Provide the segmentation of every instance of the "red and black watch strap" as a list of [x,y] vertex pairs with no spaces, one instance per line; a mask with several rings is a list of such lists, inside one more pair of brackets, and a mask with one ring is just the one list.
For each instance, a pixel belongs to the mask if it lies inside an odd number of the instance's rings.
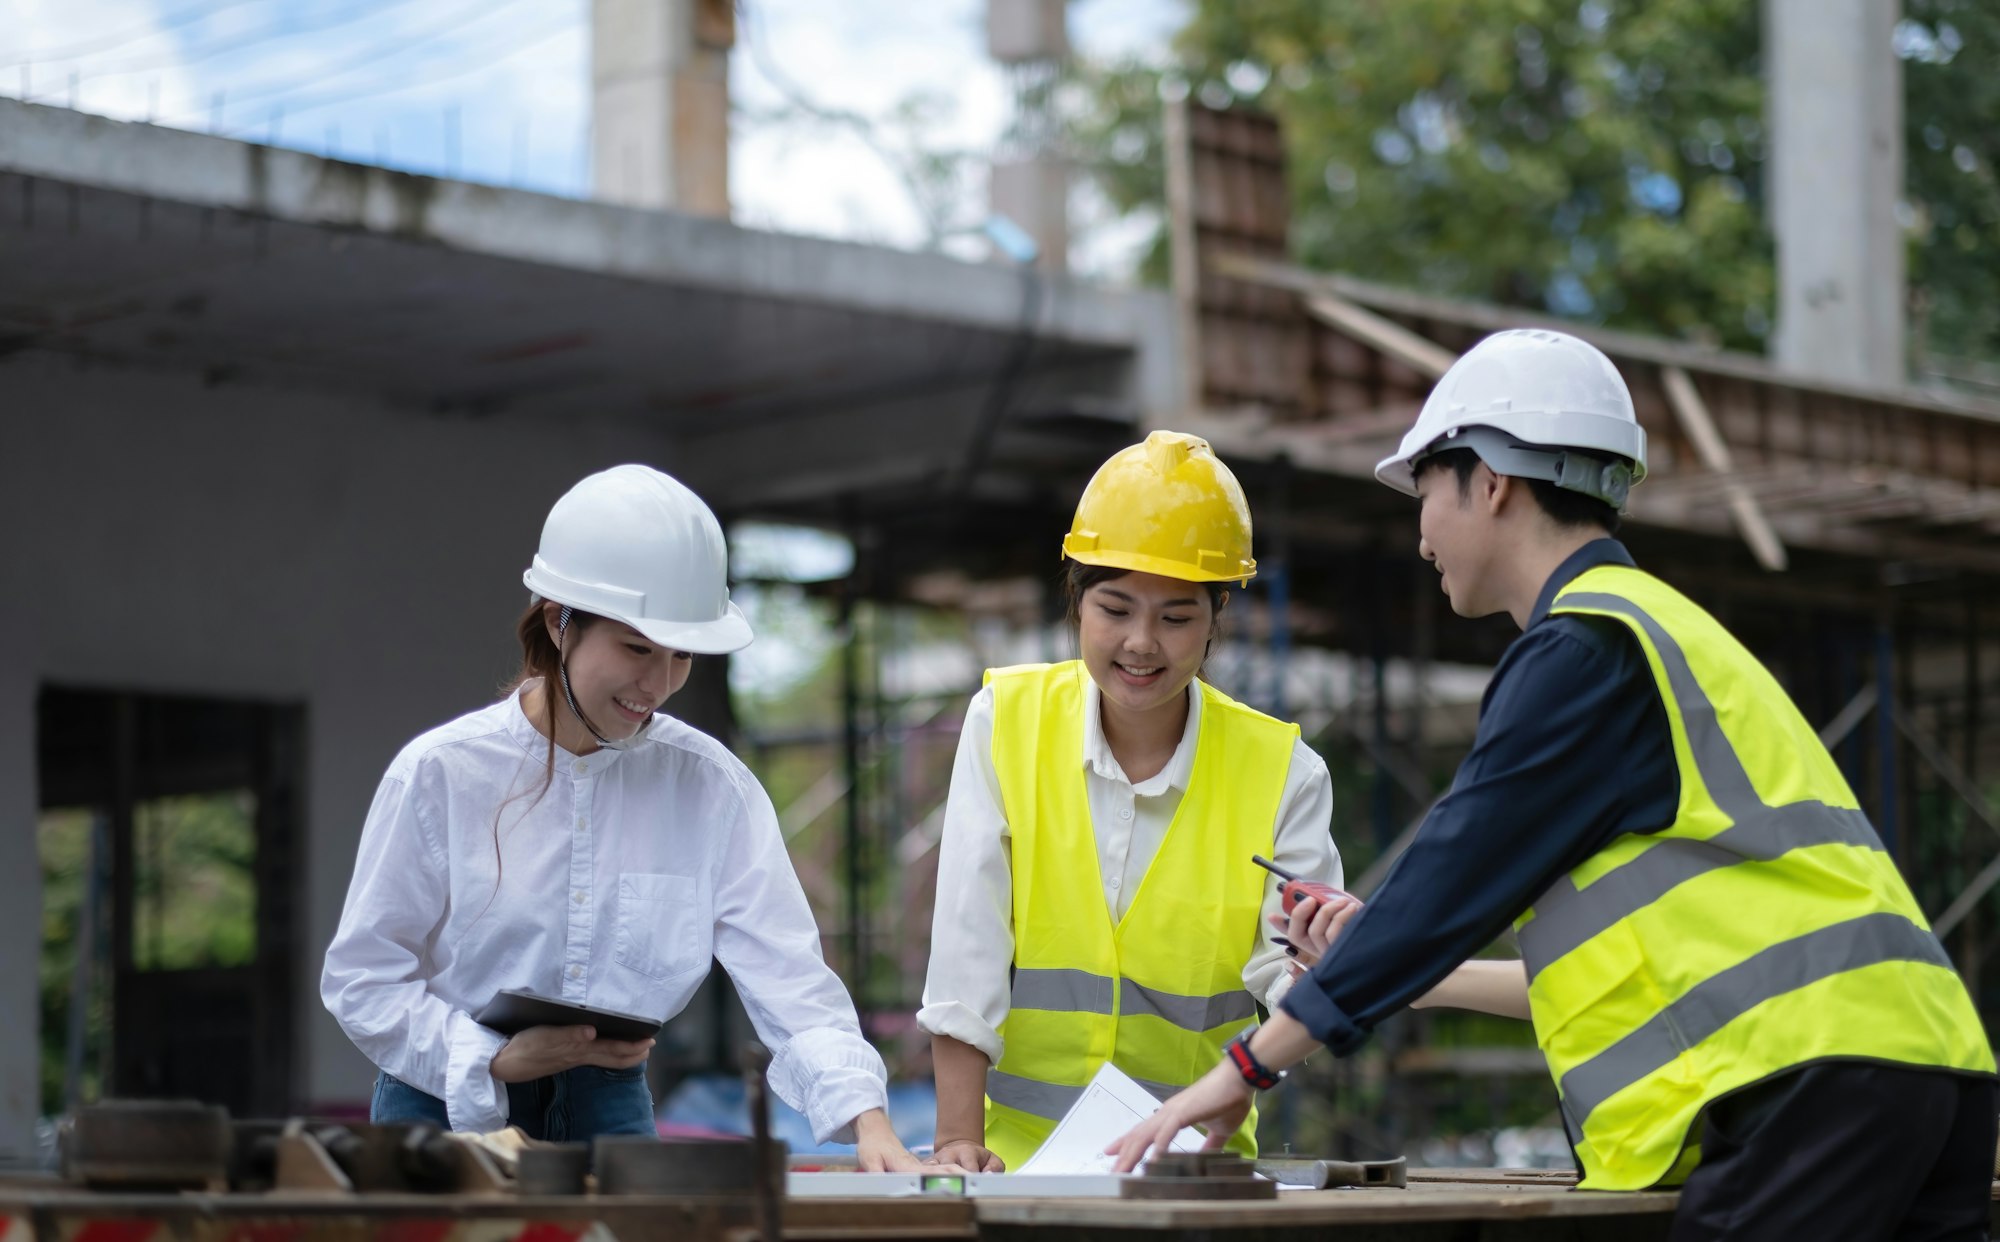
[[1283,1072],[1274,1072],[1257,1059],[1248,1047],[1250,1034],[1246,1033],[1233,1038],[1225,1045],[1224,1052],[1246,1083],[1257,1090],[1268,1090],[1276,1086],[1284,1077]]

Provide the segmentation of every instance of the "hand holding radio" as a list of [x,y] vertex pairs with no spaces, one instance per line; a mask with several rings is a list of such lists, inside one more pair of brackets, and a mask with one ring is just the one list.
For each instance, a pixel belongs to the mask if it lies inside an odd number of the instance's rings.
[[1260,856],[1253,855],[1253,861],[1280,878],[1284,914],[1271,915],[1270,921],[1280,932],[1288,953],[1302,966],[1311,967],[1326,953],[1341,931],[1362,910],[1362,903],[1350,894],[1329,884],[1306,880]]

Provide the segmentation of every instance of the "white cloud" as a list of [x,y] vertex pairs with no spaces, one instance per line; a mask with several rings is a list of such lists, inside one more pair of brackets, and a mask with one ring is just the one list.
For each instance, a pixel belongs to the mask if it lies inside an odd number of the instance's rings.
[[1109,60],[1137,59],[1160,63],[1170,57],[1172,36],[1190,19],[1190,0],[1072,0],[1069,13],[1070,40],[1077,53],[1084,57]]
[[[990,149],[1006,118],[1007,97],[999,72],[983,55],[980,0],[945,0],[919,7],[865,0],[832,6],[813,0],[752,0],[731,63],[731,93],[739,109],[751,117],[781,114],[787,119],[759,124],[740,118],[732,135],[732,192],[740,219],[755,226],[909,246],[925,241],[924,219],[898,168],[912,154],[907,133],[890,121],[897,107],[922,94],[939,101],[921,138],[925,147],[982,153]],[[838,123],[810,119],[800,105],[863,117],[877,122],[874,146]]]
[[[373,0],[357,21],[354,0],[80,0],[7,0],[11,19],[0,41],[0,64],[30,57],[29,85],[42,102],[70,103],[93,113],[208,130],[219,117],[221,132],[354,159],[565,194],[587,194],[588,0]],[[878,146],[905,156],[913,145],[984,155],[999,136],[1009,108],[1004,80],[984,52],[984,0],[842,0],[749,0],[732,63],[732,194],[737,216],[746,225],[903,246],[924,244],[927,224],[892,159],[840,125],[800,118],[793,93],[820,108],[870,119]],[[1073,44],[1087,57],[1162,57],[1185,14],[1185,0],[1073,0],[1070,19]],[[1130,264],[1131,229],[1086,227],[1077,257],[1086,270],[1115,272]],[[957,190],[968,226],[982,211],[983,177],[970,174]],[[932,100],[920,133],[895,121],[897,109],[920,95]],[[44,54],[95,44],[92,54],[53,63]],[[19,67],[0,70],[0,92],[19,93]]]
[[[149,0],[9,0],[11,15],[7,36],[0,44],[0,90],[121,119],[143,119],[193,90],[193,76],[173,59],[173,34],[164,28],[160,7]],[[159,67],[150,72],[97,76],[94,69],[124,67],[149,57],[160,59]],[[89,48],[103,48],[93,57],[56,59],[58,53]]]

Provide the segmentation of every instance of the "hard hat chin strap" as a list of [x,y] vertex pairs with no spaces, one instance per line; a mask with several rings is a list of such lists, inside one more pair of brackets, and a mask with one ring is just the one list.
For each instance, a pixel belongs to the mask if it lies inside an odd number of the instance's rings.
[[572,616],[573,609],[567,605],[561,605],[557,623],[558,654],[558,674],[567,705],[571,711],[600,747],[622,749],[624,744],[606,738],[596,730],[593,724],[581,710],[574,698],[567,672],[566,632]]

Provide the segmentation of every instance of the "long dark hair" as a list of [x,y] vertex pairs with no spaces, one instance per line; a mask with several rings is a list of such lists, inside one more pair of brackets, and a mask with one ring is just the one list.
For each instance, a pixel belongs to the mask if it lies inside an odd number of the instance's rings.
[[[542,718],[538,723],[546,741],[542,778],[520,815],[524,816],[545,796],[553,781],[558,690],[562,673],[563,651],[549,634],[546,619],[547,602],[536,596],[517,620],[515,631],[522,652],[520,665],[514,676],[502,686],[502,697],[513,697],[530,681],[540,679],[543,692]],[[509,795],[496,809],[492,833],[496,864],[496,885],[493,899],[497,897],[504,868],[500,841],[502,816],[508,806],[530,796],[528,789]],[[596,615],[573,610],[564,631],[567,642],[576,640],[600,619]]]

